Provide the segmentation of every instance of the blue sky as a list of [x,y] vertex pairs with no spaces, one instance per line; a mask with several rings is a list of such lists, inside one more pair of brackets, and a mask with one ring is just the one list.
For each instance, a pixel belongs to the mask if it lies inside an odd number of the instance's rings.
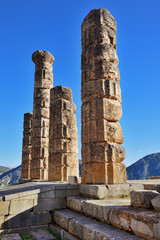
[[81,105],[81,23],[90,10],[96,8],[107,8],[117,21],[117,49],[119,60],[119,65],[121,80],[123,117],[120,121],[122,128],[124,139],[124,146],[126,150],[126,157],[124,164],[129,165],[148,154],[160,151],[160,66],[160,0],[154,0],[64,0],[60,1],[50,0],[0,0],[0,67],[1,71],[0,80],[0,88],[1,92],[0,97],[0,131],[1,135],[0,140],[0,165],[14,167],[21,163],[23,124],[23,114],[27,112],[32,112],[33,102],[34,64],[31,59],[32,53],[37,50],[47,50],[51,52],[55,58],[55,63],[53,64],[54,82],[54,86],[59,85],[63,85],[72,88],[74,101],[77,106],[77,118],[79,138],[79,156],[80,158]]

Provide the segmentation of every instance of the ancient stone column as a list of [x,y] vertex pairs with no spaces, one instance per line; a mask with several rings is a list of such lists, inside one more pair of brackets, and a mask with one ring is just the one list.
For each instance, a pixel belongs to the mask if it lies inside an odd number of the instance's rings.
[[123,139],[121,127],[118,122],[122,115],[121,100],[120,77],[118,67],[118,59],[116,51],[116,21],[107,9],[95,9],[90,12],[83,21],[81,30],[82,38],[82,60],[81,64],[82,72],[82,88],[81,92],[82,106],[82,120],[81,118],[82,126],[82,183],[105,184],[113,184],[126,183],[126,167],[122,162],[125,157],[125,151],[121,144],[123,143]]
[[30,165],[31,159],[32,141],[32,124],[33,114],[31,113],[26,113],[25,115],[24,113],[23,132],[23,136],[22,153],[22,157],[21,174],[21,178],[30,178]]
[[72,92],[70,88],[65,87],[61,86],[56,87],[51,89],[50,106],[50,121],[49,144],[49,180],[58,181],[68,181],[68,176],[75,176],[79,177],[78,151],[77,123],[75,112],[76,112],[76,107],[72,100]]
[[33,117],[33,121],[32,144],[32,150],[31,173],[31,179],[48,179],[48,159],[49,137],[49,124],[50,102],[50,90],[53,86],[53,80],[52,65],[54,61],[52,54],[46,51],[37,51],[32,54],[32,59],[35,64],[34,92],[34,96]]

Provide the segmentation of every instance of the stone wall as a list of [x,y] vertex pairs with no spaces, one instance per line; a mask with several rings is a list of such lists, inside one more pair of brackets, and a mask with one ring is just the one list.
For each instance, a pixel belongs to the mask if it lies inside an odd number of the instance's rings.
[[73,196],[78,195],[78,185],[59,184],[45,183],[30,183],[26,184],[21,184],[18,186],[12,187],[7,190],[2,190],[0,194],[0,233],[16,232],[25,234],[31,231],[29,230],[37,227],[46,228],[51,221],[51,217],[52,212],[56,209],[61,209],[66,208],[66,196]]
[[117,184],[126,182],[126,170],[125,166],[122,162],[125,157],[125,150],[121,145],[123,142],[123,138],[121,126],[118,122],[122,115],[121,99],[120,78],[118,67],[118,59],[116,51],[116,22],[111,14],[105,9],[95,9],[90,12],[83,21],[81,30],[82,38],[82,57],[81,61],[82,75],[82,88],[81,92],[82,106],[81,112],[82,131],[82,183],[105,184]]

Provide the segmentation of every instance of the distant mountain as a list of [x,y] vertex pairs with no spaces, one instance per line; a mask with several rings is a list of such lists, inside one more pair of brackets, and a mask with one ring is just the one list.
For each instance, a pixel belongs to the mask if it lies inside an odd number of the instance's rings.
[[0,174],[1,174],[10,170],[12,169],[7,167],[1,166],[0,167]]
[[160,176],[160,153],[154,153],[156,154],[151,154],[144,157],[139,160],[133,164],[127,167],[127,179],[129,180],[133,180],[146,179],[150,176]]
[[3,173],[3,174],[0,175],[0,187],[3,187],[17,183],[18,183],[18,179],[20,178],[21,174],[21,165],[8,171]]

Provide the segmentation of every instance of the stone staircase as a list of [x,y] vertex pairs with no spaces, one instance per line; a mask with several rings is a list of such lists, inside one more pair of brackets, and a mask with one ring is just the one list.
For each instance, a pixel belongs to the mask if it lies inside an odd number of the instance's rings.
[[134,208],[130,206],[130,198],[117,198],[102,200],[89,199],[89,198],[82,196],[77,196],[75,197],[67,197],[67,209],[54,211],[53,218],[55,224],[50,225],[50,228],[57,233],[64,229],[64,239],[70,239],[95,240],[99,240],[104,239],[109,240],[132,239],[156,239],[156,240],[160,239],[160,213],[156,212],[155,210],[151,210],[139,208]]

